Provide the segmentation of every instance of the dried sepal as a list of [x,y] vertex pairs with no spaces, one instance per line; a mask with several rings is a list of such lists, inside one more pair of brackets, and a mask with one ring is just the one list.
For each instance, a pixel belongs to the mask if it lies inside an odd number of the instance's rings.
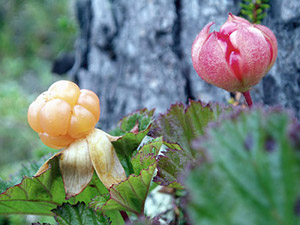
[[106,136],[109,140],[110,142],[114,142],[120,139],[121,138],[123,137],[121,136],[113,136],[107,133],[102,130],[98,129],[94,129],[100,134],[101,132],[101,134]]
[[88,144],[85,138],[74,142],[66,149],[62,152],[59,163],[61,172],[63,179],[66,196],[66,200],[80,193],[84,190],[91,180],[93,175],[94,170],[91,161],[88,148],[89,148]]
[[94,168],[99,178],[105,186],[105,187],[109,188],[112,184],[116,184],[126,179],[126,175],[124,170],[117,156],[114,148],[110,140],[111,136],[109,136],[104,132],[98,129],[96,129],[88,135],[86,139],[88,143],[90,157]]

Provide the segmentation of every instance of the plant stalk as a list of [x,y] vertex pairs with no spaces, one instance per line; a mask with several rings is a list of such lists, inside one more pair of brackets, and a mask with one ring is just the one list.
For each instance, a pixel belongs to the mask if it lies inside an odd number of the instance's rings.
[[130,219],[128,215],[125,211],[120,211],[120,213],[125,223],[128,222],[130,222]]
[[251,108],[253,104],[252,100],[249,89],[248,91],[242,93],[247,103],[249,108]]

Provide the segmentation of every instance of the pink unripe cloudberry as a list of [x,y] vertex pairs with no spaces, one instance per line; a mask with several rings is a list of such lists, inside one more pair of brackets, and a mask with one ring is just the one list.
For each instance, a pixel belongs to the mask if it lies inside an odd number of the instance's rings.
[[276,38],[272,31],[264,25],[252,24],[243,18],[235,16],[230,13],[226,22],[221,27],[219,32],[209,32],[211,26],[215,23],[211,22],[204,27],[193,42],[192,51],[192,59],[194,68],[200,77],[207,82],[231,92],[239,91],[243,93],[248,92],[251,87],[257,84],[273,65],[277,56],[277,43]]

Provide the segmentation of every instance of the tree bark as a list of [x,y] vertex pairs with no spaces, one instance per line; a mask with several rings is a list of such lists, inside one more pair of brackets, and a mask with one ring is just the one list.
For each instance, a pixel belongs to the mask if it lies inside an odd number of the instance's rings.
[[[190,55],[192,43],[198,32],[210,21],[215,21],[214,29],[218,29],[227,19],[228,11],[238,15],[240,9],[238,0],[112,0],[77,0],[76,9],[81,32],[76,45],[76,62],[70,73],[82,88],[88,88],[96,92],[100,98],[101,110],[100,126],[107,130],[125,115],[140,108],[156,108],[157,113],[165,112],[171,103],[186,102],[190,99],[199,99],[205,102],[214,101],[226,103],[231,95],[225,91],[210,85],[201,80],[193,69]],[[300,110],[300,2],[296,0],[272,0],[270,9],[267,17],[263,23],[272,29],[277,37],[279,49],[277,61],[275,65],[259,85],[255,86],[251,92],[254,102],[269,105],[279,105],[294,109],[297,114]]]

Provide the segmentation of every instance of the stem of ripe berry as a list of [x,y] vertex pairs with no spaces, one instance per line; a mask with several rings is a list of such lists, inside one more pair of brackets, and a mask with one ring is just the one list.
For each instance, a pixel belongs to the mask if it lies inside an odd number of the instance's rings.
[[253,105],[251,96],[249,90],[247,91],[242,93],[250,109],[252,106]]

